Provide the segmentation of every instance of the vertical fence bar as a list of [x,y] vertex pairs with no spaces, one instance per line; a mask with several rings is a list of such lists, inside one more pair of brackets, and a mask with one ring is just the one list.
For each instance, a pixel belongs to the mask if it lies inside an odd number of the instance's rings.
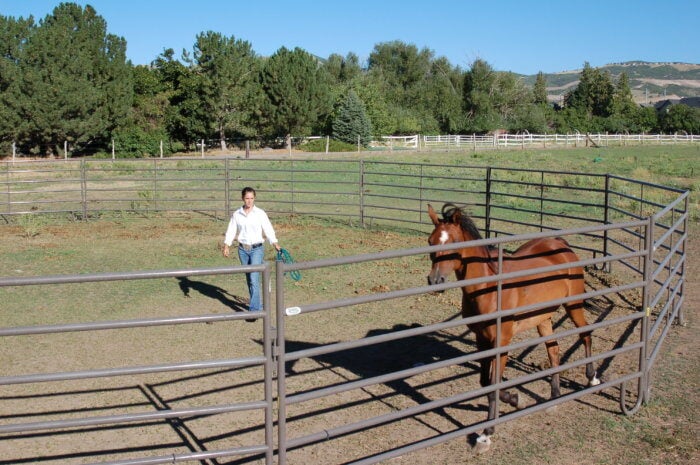
[[643,344],[640,356],[640,369],[642,373],[639,383],[639,395],[644,403],[648,402],[650,398],[650,390],[649,375],[647,371],[649,347],[649,321],[651,310],[649,306],[652,281],[651,277],[652,273],[653,255],[654,215],[648,218],[648,223],[645,229],[644,245],[645,249],[644,260],[644,283],[642,299],[642,310],[644,314],[641,327],[641,336]]
[[153,160],[153,210],[157,212],[158,210],[158,204],[157,200],[158,196],[158,165],[157,160],[155,157]]
[[81,170],[81,199],[83,215],[83,221],[87,221],[88,217],[87,198],[87,166],[85,159],[82,159],[80,164]]
[[294,162],[293,159],[290,163],[290,167],[291,173],[290,172],[291,188],[291,209],[292,215],[295,211],[295,171]]
[[362,227],[365,227],[364,197],[364,178],[365,174],[364,165],[364,160],[360,160],[359,163],[359,205],[360,223]]
[[[686,196],[684,203],[684,208],[685,218],[683,224],[683,229],[682,233],[686,236],[684,237],[680,251],[682,257],[687,257],[686,245],[688,240],[689,226],[689,196]],[[679,271],[681,278],[681,283],[678,295],[682,297],[684,295],[685,287],[686,265],[687,261],[684,259]],[[680,304],[678,314],[678,324],[682,325],[686,324],[683,311],[683,306]]]
[[6,175],[6,203],[7,205],[6,209],[6,213],[11,213],[11,199],[10,176],[10,165],[7,163],[5,163]]
[[544,211],[543,213],[544,207],[544,171],[540,171],[540,184],[539,188],[540,192],[540,209],[539,207],[540,213],[540,232],[542,232],[544,228],[543,229],[544,217]]
[[[608,225],[610,222],[610,179],[610,175],[606,173],[604,180],[605,185],[604,202],[604,213],[603,224]],[[608,251],[609,233],[607,229],[603,233],[603,256],[606,257],[608,256]],[[607,271],[607,272],[611,272],[612,268],[612,262],[607,262],[609,263],[603,265],[603,269]]]
[[419,186],[419,224],[422,224],[422,214],[424,206],[424,196],[423,187],[424,169],[424,165],[422,164],[420,165]]
[[225,210],[225,218],[231,218],[230,193],[230,165],[228,157],[224,159],[224,174],[225,180],[224,178]]
[[486,170],[485,209],[485,232],[486,238],[491,238],[491,199],[492,177],[492,168],[488,167]]
[[[265,465],[272,465],[273,461],[274,443],[274,433],[273,429],[274,417],[273,409],[274,407],[273,384],[274,369],[274,356],[272,346],[272,342],[275,337],[275,329],[273,326],[275,312],[272,306],[271,293],[271,266],[269,262],[266,262],[263,272],[263,287],[262,291],[264,315],[263,318],[263,329],[264,377],[264,397],[266,406],[264,415],[265,431],[265,443],[267,447],[265,454]],[[284,287],[280,284],[275,287]]]
[[284,278],[284,262],[277,260],[275,270],[276,284],[275,290],[276,300],[276,320],[277,324],[276,329],[276,348],[275,355],[277,359],[277,422],[278,442],[277,446],[278,450],[278,465],[286,465],[287,439],[287,428],[286,417],[287,413],[286,404],[286,380],[285,361],[286,355],[285,338],[286,331],[285,327],[286,323],[284,286],[282,285]]

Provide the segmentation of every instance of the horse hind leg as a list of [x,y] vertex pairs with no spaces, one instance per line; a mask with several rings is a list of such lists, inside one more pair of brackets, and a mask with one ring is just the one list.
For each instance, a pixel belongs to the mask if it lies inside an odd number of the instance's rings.
[[[551,368],[556,368],[560,366],[559,346],[558,341],[556,339],[545,342],[545,344]],[[558,371],[552,374],[550,382],[551,392],[551,399],[558,398],[561,394],[560,389],[560,376]],[[552,320],[548,318],[538,325],[537,329],[540,336],[543,337],[549,336],[553,334]]]
[[[569,316],[577,328],[580,328],[588,325],[584,313],[583,304],[583,300],[577,300],[564,305]],[[600,384],[601,382],[597,375],[595,368],[592,362],[586,363],[586,376],[589,386],[595,386]],[[592,354],[592,344],[591,331],[580,333],[579,337],[583,344],[586,358],[590,357]]]

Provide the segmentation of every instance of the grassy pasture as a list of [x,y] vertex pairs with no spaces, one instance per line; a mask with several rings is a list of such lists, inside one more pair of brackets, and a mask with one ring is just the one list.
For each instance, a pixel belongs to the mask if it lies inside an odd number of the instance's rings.
[[[674,341],[692,339],[694,320],[692,300],[686,304],[691,326],[672,331],[666,356],[656,375],[654,401],[633,417],[620,416],[613,397],[567,404],[553,418],[540,414],[500,427],[495,450],[484,456],[471,456],[462,439],[400,458],[390,463],[559,464],[687,464],[697,457],[696,379],[697,361],[693,351]],[[37,216],[12,218],[2,228],[0,277],[202,267],[230,264],[218,251],[226,223],[203,215],[169,215],[117,212],[89,222]],[[9,326],[155,316],[163,313],[186,314],[194,312],[223,313],[242,304],[246,294],[242,277],[212,276],[183,283],[175,279],[77,285],[4,288],[2,292],[2,321]],[[257,325],[243,325],[218,334],[209,327],[144,332],[133,339],[110,332],[107,338],[61,337],[37,342],[38,338],[5,338],[0,353],[0,363],[8,376],[27,369],[73,369],[85,363],[98,367],[120,365],[125,348],[131,348],[133,358],[148,363],[182,360],[256,348]],[[608,165],[604,172],[633,177],[641,172],[648,181],[693,189],[696,233],[698,177],[693,163],[700,154],[685,147],[673,147],[664,164],[679,164],[674,168],[653,162],[654,154],[636,147],[632,149],[570,150],[545,154],[541,152],[392,154],[391,160],[455,165],[445,171],[461,174],[460,163],[591,172]],[[282,244],[293,252],[297,261],[425,245],[425,234],[398,228],[388,230],[354,228],[355,221],[312,219],[300,216],[273,218]],[[424,256],[368,266],[359,271],[349,265],[331,273],[321,270],[303,273],[303,280],[290,286],[290,301],[348,296],[422,284],[429,265]],[[331,325],[348,328],[348,336],[401,324],[423,324],[448,319],[459,309],[459,295],[449,293],[435,299],[424,297],[405,302],[388,315],[378,305],[363,307],[356,316],[343,311],[320,317],[316,323],[290,322],[298,344],[311,332],[323,342],[332,342],[338,334],[324,330]],[[351,436],[337,448],[319,449],[327,455],[291,455],[292,463],[343,463],[345,446],[371,453],[371,446]],[[213,438],[234,426],[242,431],[251,426],[238,418],[230,418],[225,428],[203,421],[193,429]],[[335,369],[330,380],[316,373],[319,367],[300,364],[298,370],[323,382],[339,381],[353,374]],[[341,194],[352,173],[339,170],[322,173]],[[233,394],[255,397],[243,381],[256,379],[257,374],[240,371],[231,378],[241,385]],[[82,348],[60,361],[60,367],[48,366],[57,351],[73,345]],[[387,392],[370,391],[368,397],[383,399],[388,410],[406,400],[387,396]],[[0,457],[14,457],[16,442],[0,440]],[[194,187],[199,176],[189,171],[192,161],[177,161]],[[274,188],[259,195],[258,204],[263,207],[275,195]],[[403,178],[390,180],[396,184],[411,183],[411,167]],[[408,428],[399,432],[409,439],[424,432]],[[59,447],[51,443],[43,453],[58,457]],[[479,184],[465,179],[464,190],[479,190]],[[142,427],[142,436],[166,434]],[[585,175],[571,182],[576,186],[587,186]],[[127,165],[117,167],[121,172],[138,177]],[[433,182],[438,186],[443,172],[435,169]],[[517,182],[527,175],[514,171],[510,178]],[[107,342],[99,353],[85,348]],[[0,405],[0,416],[17,413]],[[157,347],[178,347],[177,351],[158,352]],[[255,180],[257,167],[244,175]],[[544,349],[537,348],[538,357],[531,362],[538,364]],[[452,341],[450,348],[463,349],[462,343]],[[210,390],[232,395],[221,386]],[[0,398],[15,392],[2,388]],[[401,199],[388,199],[389,204],[401,205]],[[301,162],[315,170],[312,159]],[[374,435],[390,434],[381,429]],[[161,387],[174,389],[164,381]]]

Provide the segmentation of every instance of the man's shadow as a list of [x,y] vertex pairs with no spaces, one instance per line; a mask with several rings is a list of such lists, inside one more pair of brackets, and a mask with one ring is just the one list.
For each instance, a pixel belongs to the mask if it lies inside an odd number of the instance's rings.
[[196,291],[205,296],[219,301],[236,312],[243,312],[247,310],[247,302],[241,297],[231,294],[223,288],[200,281],[191,280],[189,277],[178,277],[178,284],[185,297],[190,297],[190,290]]

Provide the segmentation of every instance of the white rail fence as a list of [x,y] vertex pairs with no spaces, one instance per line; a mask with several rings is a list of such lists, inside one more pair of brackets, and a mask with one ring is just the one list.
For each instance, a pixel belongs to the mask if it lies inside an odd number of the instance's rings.
[[664,134],[583,134],[579,133],[567,134],[526,134],[466,135],[425,135],[421,137],[417,149],[470,149],[544,147],[554,146],[561,147],[612,146],[639,145],[685,144],[700,143],[700,136],[696,135]]
[[[585,134],[578,133],[566,134],[513,134],[501,133],[490,135],[427,135],[381,136],[376,140],[371,141],[368,148],[375,151],[412,150],[475,150],[562,147],[590,147],[643,145],[700,144],[700,135],[686,134]],[[304,151],[304,143],[316,139],[323,139],[327,141],[326,152],[328,152],[328,136],[292,137],[292,146],[288,150]],[[220,140],[203,140],[195,145],[203,158],[210,149],[220,147]],[[250,150],[249,141],[236,139],[227,141],[232,145],[228,148],[230,153],[245,150],[246,157]],[[37,155],[21,153],[13,141],[10,154],[0,153],[0,159],[7,157],[13,159],[27,157],[32,158]],[[58,158],[71,158],[71,148],[66,141]],[[119,158],[119,148],[111,144],[111,158]],[[159,157],[163,158],[163,141],[161,141]],[[253,151],[268,150],[270,147],[254,148]],[[358,144],[358,151],[367,150]],[[150,154],[155,158],[159,154]]]
[[[398,150],[465,149],[544,147],[556,146],[565,147],[645,145],[679,144],[700,143],[700,135],[670,134],[583,134],[579,133],[565,134],[512,134],[502,133],[491,135],[430,135],[382,136],[377,140],[370,142],[369,147],[373,150]],[[322,137],[308,137],[301,140],[317,139]]]

